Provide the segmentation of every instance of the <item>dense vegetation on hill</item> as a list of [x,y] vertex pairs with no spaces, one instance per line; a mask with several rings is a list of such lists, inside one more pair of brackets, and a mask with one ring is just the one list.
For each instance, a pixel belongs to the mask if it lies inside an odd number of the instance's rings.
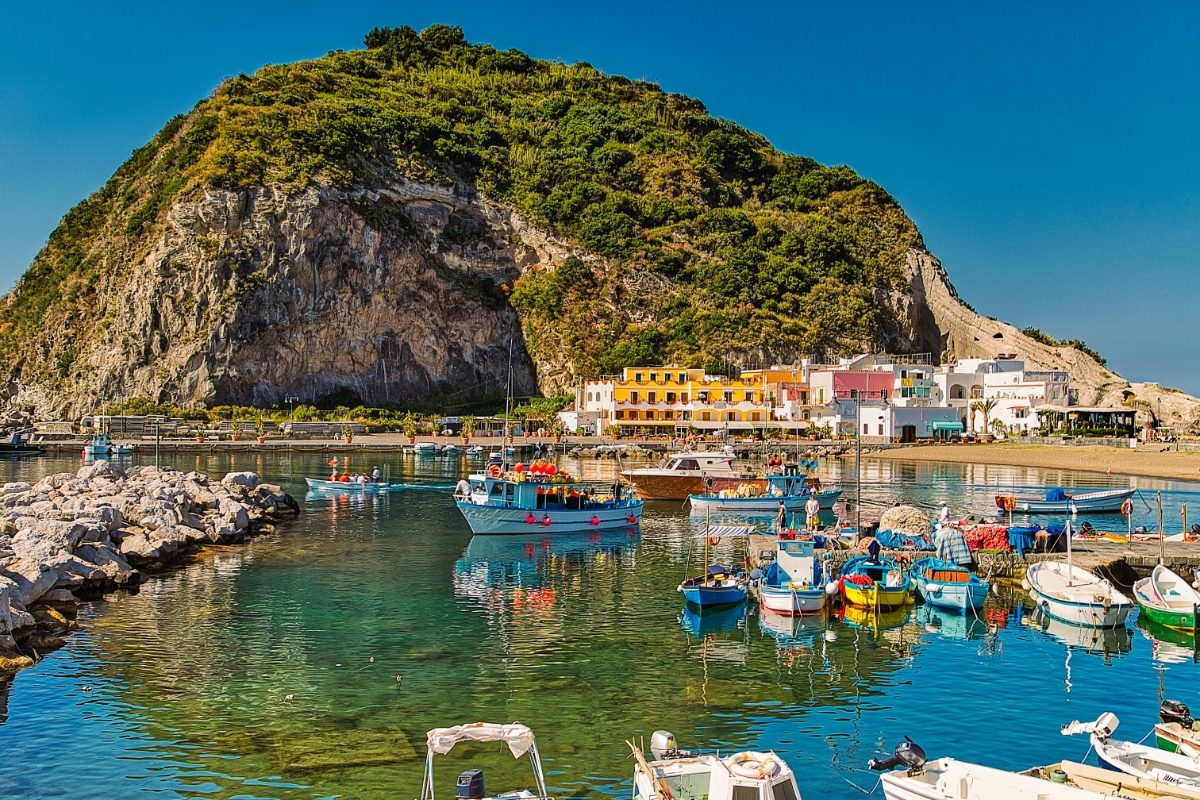
[[[763,138],[709,115],[702,104],[647,83],[602,74],[587,64],[563,65],[465,42],[460,29],[436,25],[418,34],[409,28],[372,30],[366,48],[230,78],[186,115],[174,118],[99,191],[69,212],[0,311],[0,329],[9,343],[38,330],[48,315],[72,313],[122,257],[128,264],[174,200],[211,186],[233,190],[262,184],[295,190],[314,183],[377,188],[400,176],[430,182],[467,184],[582,245],[588,253],[553,270],[533,268],[506,291],[522,316],[530,348],[560,348],[583,374],[603,373],[628,364],[667,361],[700,366],[726,354],[837,352],[880,342],[883,319],[873,292],[896,285],[904,251],[921,243],[915,227],[890,196],[846,167],[824,167],[807,158],[778,153]],[[446,235],[464,245],[480,233],[466,226]],[[403,215],[392,215],[377,223],[404,226]],[[113,231],[125,238],[122,249],[111,250]],[[102,231],[109,233],[108,247],[96,245]]]

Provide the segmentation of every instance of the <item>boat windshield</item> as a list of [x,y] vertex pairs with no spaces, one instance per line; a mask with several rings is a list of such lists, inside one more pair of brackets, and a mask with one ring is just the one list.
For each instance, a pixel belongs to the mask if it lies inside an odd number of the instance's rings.
[[674,470],[696,470],[700,469],[699,462],[695,459],[679,459],[674,462]]
[[673,798],[677,800],[708,800],[711,774],[707,769],[703,771],[687,774],[667,776],[663,778]]
[[760,788],[756,785],[748,785],[734,784],[731,788],[731,800],[760,800]]
[[790,776],[773,784],[771,788],[773,800],[798,800],[798,796],[792,779]]

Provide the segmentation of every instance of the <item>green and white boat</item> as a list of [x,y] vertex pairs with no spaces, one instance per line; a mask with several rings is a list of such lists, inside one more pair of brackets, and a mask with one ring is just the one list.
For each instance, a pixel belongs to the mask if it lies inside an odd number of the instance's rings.
[[1195,631],[1197,627],[1197,615],[1200,610],[1200,595],[1188,582],[1161,564],[1155,567],[1150,577],[1137,581],[1132,591],[1144,617],[1162,626],[1177,630]]

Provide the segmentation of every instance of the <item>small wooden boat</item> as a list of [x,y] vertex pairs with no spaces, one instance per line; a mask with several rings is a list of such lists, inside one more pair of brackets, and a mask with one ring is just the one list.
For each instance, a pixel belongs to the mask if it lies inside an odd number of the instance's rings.
[[702,609],[742,603],[747,597],[748,577],[734,570],[734,565],[716,564],[709,564],[704,575],[689,578],[678,585],[677,590],[683,594],[687,603]]
[[870,609],[891,609],[900,608],[912,602],[913,579],[893,559],[883,556],[875,558],[865,555],[852,558],[843,566],[838,584],[843,601],[849,605]]
[[485,793],[483,770],[476,769],[463,772],[457,777],[455,796],[485,800],[550,800],[546,787],[543,769],[533,733],[528,727],[519,723],[499,724],[478,722],[446,728],[436,728],[427,732],[427,752],[420,800],[435,800],[434,775],[433,767],[435,755],[446,755],[460,742],[503,743],[517,760],[526,755],[533,771],[534,788],[492,793]]
[[1147,787],[1178,797],[1200,800],[1200,760],[1187,755],[1111,738],[1119,725],[1119,719],[1111,712],[1102,714],[1096,721],[1084,723],[1075,721],[1063,727],[1062,735],[1089,734],[1090,743],[1102,767],[1137,778],[1145,783]]
[[1032,514],[1037,513],[1055,514],[1076,513],[1096,513],[1119,512],[1126,501],[1131,499],[1137,489],[1120,489],[1088,491],[1072,494],[1066,493],[1063,489],[1055,487],[1047,490],[1045,497],[1001,495],[995,497],[996,506],[1001,510]]
[[765,609],[787,615],[820,614],[825,607],[827,596],[821,564],[815,557],[815,544],[811,538],[788,538],[781,536],[778,541],[777,559],[768,565],[757,589],[760,605]]
[[1073,564],[1071,523],[1068,519],[1066,526],[1067,562],[1043,561],[1034,564],[1027,569],[1023,585],[1029,592],[1039,610],[1047,616],[1078,626],[1106,628],[1124,626],[1132,607],[1131,601],[1104,578]]
[[1155,726],[1154,731],[1158,748],[1173,753],[1180,753],[1191,758],[1200,758],[1200,728],[1191,716],[1187,705],[1179,701],[1166,699],[1159,706],[1159,722]]
[[1197,618],[1200,613],[1200,594],[1182,578],[1161,564],[1154,568],[1150,577],[1137,581],[1133,588],[1134,597],[1143,615],[1153,622],[1172,629],[1195,632],[1197,628]]
[[911,573],[919,593],[926,603],[941,608],[959,611],[982,608],[990,589],[990,583],[979,578],[966,568],[934,557],[927,557],[914,562],[911,567]]
[[626,742],[634,755],[633,800],[683,800],[687,798],[704,798],[708,800],[728,800],[771,797],[781,800],[800,800],[801,796],[792,771],[784,759],[773,752],[745,751],[722,757],[679,750],[674,735],[660,730],[653,733],[651,739],[651,761],[631,742]]
[[412,446],[414,453],[420,455],[433,455],[437,453],[440,447],[434,442],[418,442]]
[[1178,800],[1189,795],[1176,793],[1170,786],[1158,781],[1143,779],[1102,767],[1065,760],[1060,762],[1027,770],[1022,774],[1100,794],[1107,798],[1122,798],[1128,800]]
[[361,491],[367,492],[378,491],[389,491],[389,483],[370,481],[365,482],[315,479],[306,477],[305,481],[309,489],[315,491],[334,491],[338,492]]

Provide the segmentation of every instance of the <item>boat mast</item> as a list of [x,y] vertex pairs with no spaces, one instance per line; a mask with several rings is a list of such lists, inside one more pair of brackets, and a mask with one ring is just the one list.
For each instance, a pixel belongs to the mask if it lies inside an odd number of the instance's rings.
[[1068,587],[1073,586],[1073,567],[1072,544],[1072,534],[1071,521],[1068,515],[1065,524],[1065,533],[1067,540],[1067,563],[1068,567],[1067,582]]
[[513,341],[510,336],[508,347],[508,362],[506,376],[506,387],[504,427],[504,434],[501,448],[502,458],[502,463],[506,468],[507,464],[508,441],[510,436],[510,413],[512,401],[512,378],[513,374],[512,363],[512,351]]

